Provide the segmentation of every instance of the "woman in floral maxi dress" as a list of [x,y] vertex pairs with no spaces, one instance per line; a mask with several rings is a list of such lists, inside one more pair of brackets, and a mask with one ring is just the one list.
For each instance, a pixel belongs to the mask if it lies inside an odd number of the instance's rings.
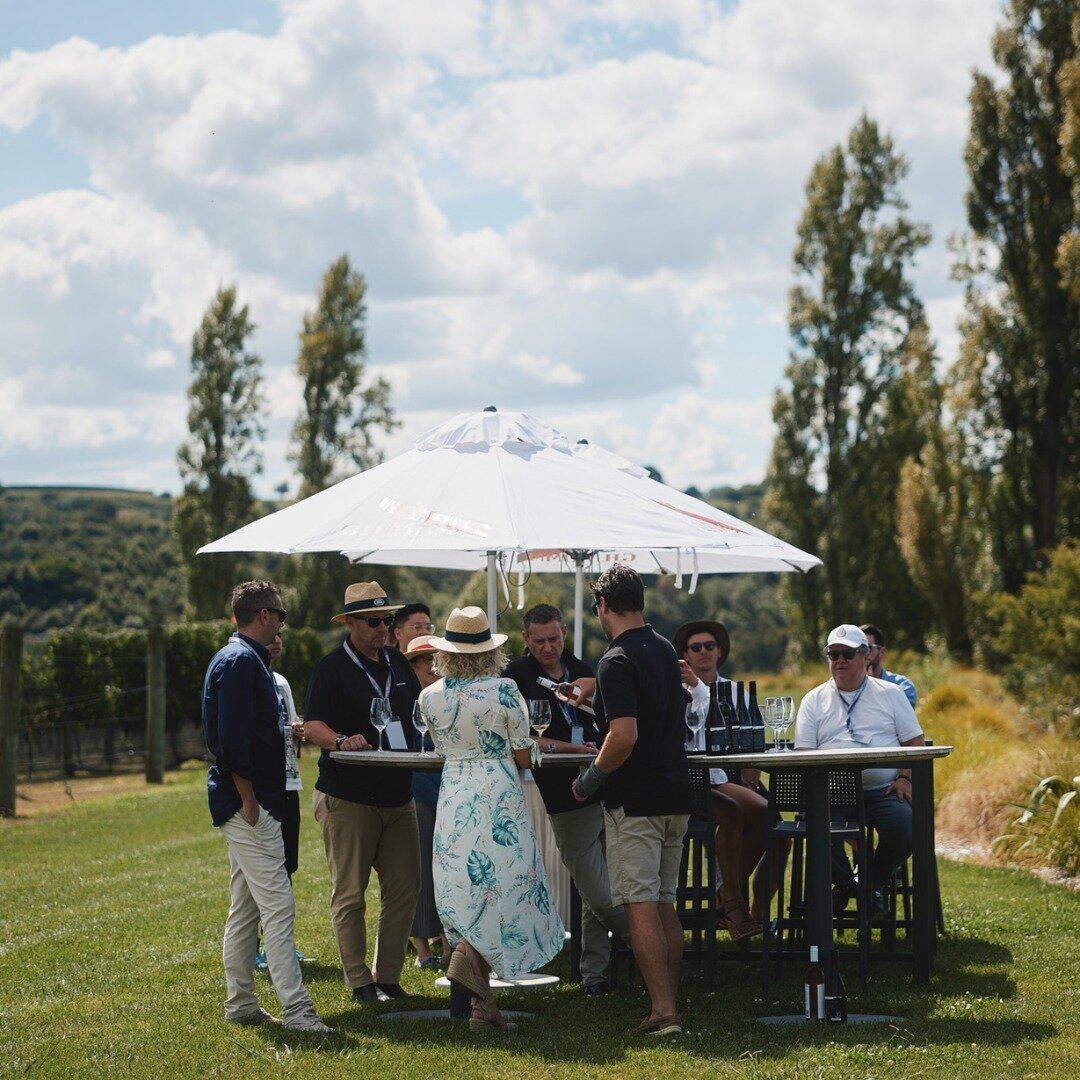
[[420,704],[437,750],[445,757],[434,833],[433,866],[436,908],[455,951],[448,976],[473,994],[472,1030],[513,1029],[500,1015],[490,988],[490,970],[511,978],[540,968],[561,951],[565,930],[556,910],[525,801],[517,768],[528,768],[533,750],[526,705],[514,681],[498,677],[507,660],[499,647],[507,636],[491,634],[486,615],[481,608],[469,607],[451,612],[444,637],[429,642],[437,649],[436,670],[444,678],[421,692]]

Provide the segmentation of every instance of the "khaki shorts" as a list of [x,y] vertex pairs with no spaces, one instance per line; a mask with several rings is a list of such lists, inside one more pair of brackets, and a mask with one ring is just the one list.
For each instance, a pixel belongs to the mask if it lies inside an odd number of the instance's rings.
[[613,906],[650,902],[671,903],[675,901],[684,839],[689,815],[627,816],[622,808],[605,810],[607,862],[610,874]]

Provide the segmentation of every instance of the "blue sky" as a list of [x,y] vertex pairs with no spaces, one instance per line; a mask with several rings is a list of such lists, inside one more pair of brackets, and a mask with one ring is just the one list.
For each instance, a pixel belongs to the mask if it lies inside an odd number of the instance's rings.
[[369,282],[369,365],[389,380],[402,427],[382,444],[390,455],[451,414],[492,404],[529,411],[568,432],[660,468],[671,483],[704,486],[760,480],[773,436],[769,408],[787,359],[786,307],[794,232],[808,169],[868,111],[912,162],[906,189],[913,215],[935,231],[916,273],[944,364],[955,355],[959,289],[949,279],[948,235],[963,228],[965,101],[973,65],[987,69],[989,36],[1001,10],[996,0],[918,0],[891,8],[849,0],[727,2],[627,0],[233,0],[213,3],[0,3],[0,312],[9,346],[0,358],[0,483],[88,483],[177,490],[176,447],[184,435],[191,335],[220,283],[236,283],[258,327],[252,343],[264,360],[269,416],[261,492],[296,484],[284,457],[300,398],[294,370],[297,331],[326,267],[344,251]]

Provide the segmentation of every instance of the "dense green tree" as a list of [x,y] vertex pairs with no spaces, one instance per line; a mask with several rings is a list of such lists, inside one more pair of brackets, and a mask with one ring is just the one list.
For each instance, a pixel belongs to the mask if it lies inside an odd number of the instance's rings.
[[1073,54],[1062,66],[1059,76],[1059,84],[1064,102],[1064,123],[1061,137],[1062,149],[1062,167],[1071,180],[1074,212],[1071,229],[1063,236],[1059,252],[1059,265],[1074,299],[1080,299],[1080,9],[1072,18]]
[[[303,386],[303,408],[294,426],[290,457],[300,476],[300,498],[315,494],[348,475],[349,465],[360,471],[379,462],[374,438],[377,431],[389,431],[397,426],[390,403],[390,386],[384,378],[368,376],[365,364],[366,285],[363,276],[353,270],[344,254],[324,274],[316,310],[304,315],[297,366]],[[346,586],[356,575],[342,555],[308,555],[298,561],[293,579],[299,595],[297,622],[321,627],[340,606]]]
[[783,585],[794,650],[807,656],[819,651],[825,625],[864,618],[887,627],[893,642],[917,644],[925,621],[896,542],[895,493],[900,466],[921,441],[904,389],[904,369],[911,361],[914,336],[925,334],[924,314],[908,276],[915,256],[929,241],[928,229],[908,219],[900,189],[908,164],[870,118],[863,116],[853,128],[845,146],[835,146],[814,165],[806,187],[806,205],[798,226],[788,321],[794,344],[786,374],[791,388],[779,390],[773,407],[777,433],[769,469],[767,510],[791,542],[822,557],[824,566],[803,578],[792,575]]
[[262,470],[257,442],[265,434],[260,417],[263,402],[260,358],[245,345],[254,328],[247,305],[239,306],[235,286],[220,288],[193,337],[188,420],[190,435],[178,450],[179,470],[185,486],[174,508],[174,527],[188,573],[188,597],[195,614],[204,618],[222,615],[239,570],[240,558],[230,554],[195,556],[198,547],[248,522],[256,513],[250,477]]
[[1070,24],[1076,12],[1076,0],[1011,0],[991,45],[998,74],[975,73],[970,99],[970,130],[965,154],[970,180],[966,203],[971,235],[957,269],[966,291],[961,354],[956,370],[954,408],[970,467],[984,478],[977,509],[992,548],[999,579],[991,583],[1014,593],[1045,552],[1080,526],[1080,443],[1080,300],[1070,292],[1059,268],[1077,221],[1070,182],[1060,151],[1076,144],[1067,134],[1063,85],[1069,86],[1066,64],[1077,55]]

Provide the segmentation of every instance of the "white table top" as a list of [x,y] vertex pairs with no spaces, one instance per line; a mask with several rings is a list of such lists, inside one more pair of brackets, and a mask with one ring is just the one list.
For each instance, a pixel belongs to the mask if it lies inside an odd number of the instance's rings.
[[[331,759],[347,764],[396,768],[428,769],[432,770],[442,768],[445,760],[442,756],[435,753],[421,754],[417,752],[391,751],[375,751],[331,751]],[[540,767],[585,767],[594,760],[595,755],[572,753],[550,753],[542,755]]]
[[713,767],[750,767],[768,770],[774,767],[807,769],[816,766],[902,766],[913,761],[924,761],[949,756],[955,747],[943,745],[923,746],[837,748],[776,753],[762,752],[731,754],[688,754],[688,760],[692,766]]

